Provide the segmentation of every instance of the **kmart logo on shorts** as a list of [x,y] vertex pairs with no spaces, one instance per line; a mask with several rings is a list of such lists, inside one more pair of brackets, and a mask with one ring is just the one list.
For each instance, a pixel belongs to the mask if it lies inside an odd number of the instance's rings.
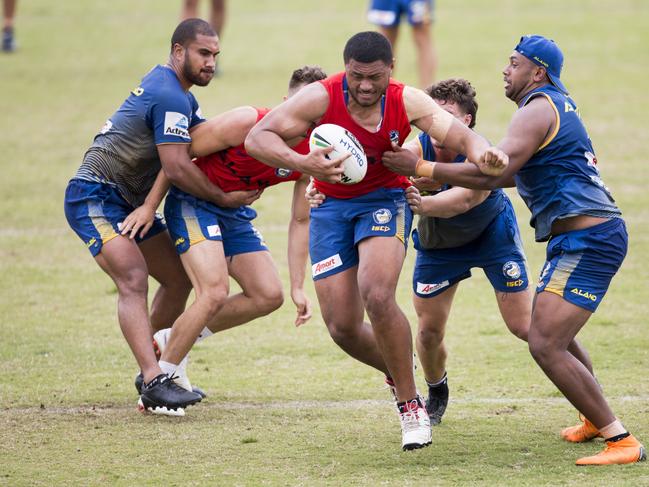
[[216,237],[221,235],[221,230],[219,225],[210,225],[206,227],[208,234],[211,237]]
[[342,265],[342,261],[339,254],[334,255],[312,265],[312,276],[315,277],[320,274],[327,272],[338,267]]
[[431,294],[449,285],[449,280],[444,281],[439,283],[425,283],[417,282],[417,286],[416,291],[419,294]]

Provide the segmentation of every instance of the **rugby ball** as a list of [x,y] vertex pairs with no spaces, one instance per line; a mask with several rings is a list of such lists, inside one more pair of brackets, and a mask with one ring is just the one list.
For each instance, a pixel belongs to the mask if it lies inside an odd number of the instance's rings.
[[309,144],[310,152],[315,149],[333,146],[334,150],[325,156],[328,159],[335,159],[340,157],[345,154],[349,154],[348,158],[344,160],[343,165],[344,171],[341,177],[342,184],[354,184],[359,182],[365,177],[367,170],[367,160],[366,155],[362,146],[353,134],[341,126],[333,124],[324,124],[316,127],[310,135]]

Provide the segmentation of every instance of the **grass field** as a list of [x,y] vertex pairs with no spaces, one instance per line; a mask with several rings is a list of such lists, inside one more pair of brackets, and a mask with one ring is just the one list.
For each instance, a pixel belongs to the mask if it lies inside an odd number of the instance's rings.
[[[451,402],[443,423],[434,429],[432,448],[401,453],[399,424],[379,374],[347,357],[333,344],[318,314],[308,325],[295,330],[291,300],[271,316],[210,338],[195,348],[190,367],[191,379],[211,396],[181,419],[143,416],[136,412],[132,379],[137,369],[116,324],[116,290],[65,222],[62,209],[63,191],[93,136],[150,67],[166,60],[169,37],[177,21],[180,1],[101,2],[32,0],[19,2],[16,29],[20,50],[12,55],[0,55],[0,415],[0,485],[513,485],[649,485],[648,464],[609,468],[577,469],[574,459],[601,449],[601,444],[569,445],[559,440],[559,429],[576,421],[576,413],[535,366],[524,345],[508,334],[500,319],[491,288],[481,272],[461,285],[448,326]],[[439,1],[435,33],[441,63],[439,77],[464,76],[477,87],[480,106],[477,129],[496,142],[503,134],[514,107],[503,95],[501,70],[521,33],[542,33],[557,40],[566,57],[563,79],[579,105],[597,150],[602,174],[626,216],[630,235],[630,252],[603,305],[579,337],[590,351],[599,378],[616,412],[639,438],[649,444],[649,356],[647,264],[649,260],[649,173],[646,169],[646,79],[649,74],[649,5],[641,0]],[[281,100],[292,68],[316,62],[332,73],[342,68],[342,45],[352,33],[370,28],[364,19],[365,0],[316,2],[243,0],[231,2],[221,64],[224,74],[207,88],[193,89],[207,117],[241,104],[272,105]],[[290,188],[272,188],[257,204],[258,225],[272,248],[284,281],[288,282],[285,252]],[[527,224],[528,212],[514,196],[533,277],[543,262],[543,245],[535,244]],[[405,29],[397,50],[397,77],[411,84],[416,81],[411,39]],[[402,277],[398,299],[413,324],[415,316],[410,300],[411,250]]]

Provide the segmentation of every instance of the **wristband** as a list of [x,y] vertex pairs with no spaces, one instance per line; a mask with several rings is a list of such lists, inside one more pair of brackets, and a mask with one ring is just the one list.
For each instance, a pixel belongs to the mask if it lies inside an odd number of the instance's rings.
[[415,171],[415,175],[419,177],[427,177],[433,179],[434,169],[437,162],[431,162],[420,158],[416,164]]

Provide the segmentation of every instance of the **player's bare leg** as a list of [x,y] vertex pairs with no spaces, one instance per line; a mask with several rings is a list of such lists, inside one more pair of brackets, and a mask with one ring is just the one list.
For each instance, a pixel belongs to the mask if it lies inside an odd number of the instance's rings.
[[389,372],[379,348],[371,325],[364,321],[364,309],[357,281],[357,266],[319,280],[315,281],[315,288],[324,321],[333,340],[348,354],[358,360],[388,375]]
[[145,383],[162,373],[156,359],[152,343],[152,330],[150,325],[147,301],[148,283],[148,270],[145,259],[137,245],[134,241],[121,236],[117,236],[104,244],[100,252],[95,258],[100,267],[113,279],[118,291],[118,319],[123,334],[144,376]]
[[[207,326],[213,333],[231,328],[251,321],[259,317],[264,316],[279,308],[283,302],[283,293],[282,284],[276,267],[269,251],[261,251],[239,254],[227,259],[229,273],[241,286],[242,292],[229,296],[218,312],[210,321]],[[263,270],[263,277],[261,277],[260,270]]]
[[229,287],[229,281],[223,247],[220,241],[205,240],[190,247],[181,257],[183,265],[195,290],[195,300],[179,317],[173,325],[169,339],[160,361],[177,366],[190,350],[196,339],[205,326],[217,313],[227,298]]
[[165,231],[140,243],[139,247],[146,261],[149,273],[160,285],[154,296],[151,306],[150,317],[151,325],[154,331],[171,327],[176,320],[184,310],[192,285],[173,246],[169,234]]
[[419,78],[420,88],[424,89],[430,86],[435,81],[437,66],[437,56],[432,37],[432,24],[430,22],[412,25],[412,34],[417,53],[417,63]]

